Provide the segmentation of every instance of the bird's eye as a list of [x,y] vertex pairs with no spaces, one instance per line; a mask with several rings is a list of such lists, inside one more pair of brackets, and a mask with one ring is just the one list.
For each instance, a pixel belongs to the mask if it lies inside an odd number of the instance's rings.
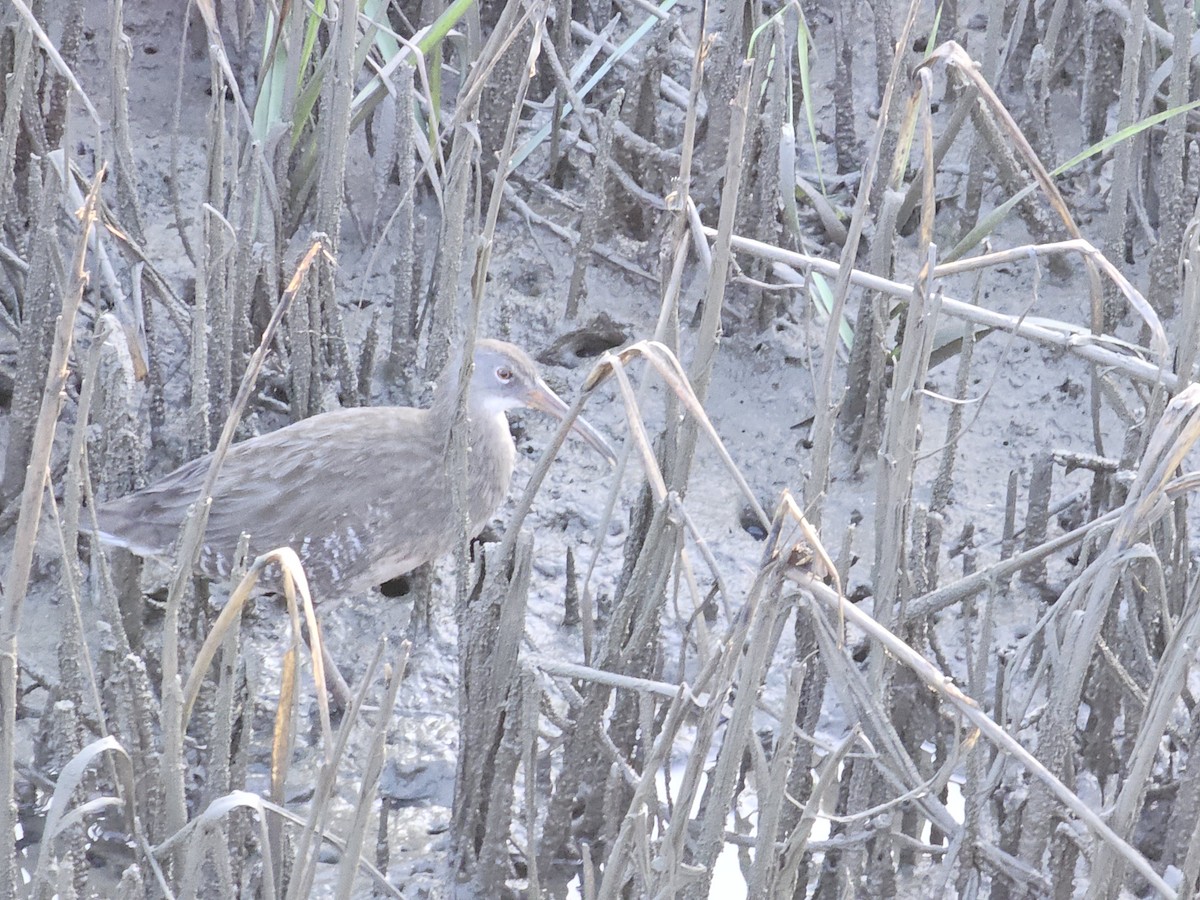
[[498,380],[503,383],[507,383],[513,379],[513,373],[511,369],[505,366],[501,366],[496,369],[495,374]]

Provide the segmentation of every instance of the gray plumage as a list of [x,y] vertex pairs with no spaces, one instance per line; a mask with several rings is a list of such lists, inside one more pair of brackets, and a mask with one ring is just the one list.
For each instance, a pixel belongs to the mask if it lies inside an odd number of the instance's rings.
[[[251,556],[288,545],[298,553],[315,592],[359,592],[404,574],[452,549],[460,533],[450,489],[449,431],[454,412],[457,365],[452,365],[430,408],[389,407],[345,409],[322,414],[230,447],[216,482],[198,569],[213,579],[228,576],[241,532],[249,532]],[[505,413],[507,409],[529,406],[563,418],[567,407],[542,380],[532,360],[516,346],[496,340],[477,341],[467,404],[469,423],[467,498],[471,536],[477,535],[507,495],[516,456]],[[153,485],[97,507],[100,540],[144,556],[165,556],[177,536],[189,506],[197,500],[211,458],[207,455],[182,466]],[[613,452],[588,423],[578,418],[574,429],[612,463]]]

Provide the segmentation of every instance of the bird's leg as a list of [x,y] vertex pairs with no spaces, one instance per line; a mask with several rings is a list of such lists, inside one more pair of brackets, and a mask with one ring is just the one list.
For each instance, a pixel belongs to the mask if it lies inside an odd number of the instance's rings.
[[425,563],[407,574],[413,605],[413,611],[410,620],[410,629],[413,623],[418,624],[424,634],[429,634],[432,629],[432,603],[433,563]]
[[[109,552],[111,578],[128,644],[133,651],[140,654],[143,648],[144,628],[146,607],[140,585],[143,560],[128,551],[120,548],[112,548]],[[93,552],[101,552],[98,546]]]
[[[321,648],[325,677],[325,686],[331,695],[335,706],[339,712],[343,712],[349,708],[353,698],[353,693],[348,683],[342,675],[325,642],[321,641]],[[302,637],[311,655],[312,649],[312,641],[305,618],[301,618],[300,625]]]

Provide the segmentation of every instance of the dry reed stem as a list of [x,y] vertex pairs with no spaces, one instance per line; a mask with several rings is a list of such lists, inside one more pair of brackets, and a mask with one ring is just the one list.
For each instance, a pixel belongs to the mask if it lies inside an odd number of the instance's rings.
[[708,703],[693,695],[686,683],[673,683],[625,675],[585,665],[580,665],[553,659],[541,654],[525,652],[522,656],[522,663],[549,675],[578,681],[595,683],[623,689],[671,698],[679,696],[682,688],[684,698],[703,709]]
[[[1072,239],[1082,239],[1082,235],[1056,185],[1010,114],[964,49],[954,41],[947,41],[931,53],[923,65],[930,65],[937,61],[941,61],[952,67],[967,83],[973,85],[979,92],[982,103],[1007,134],[1012,145],[1024,160],[1053,210]],[[1095,260],[1085,256],[1085,266],[1088,278],[1091,324],[1094,333],[1104,333],[1109,319],[1103,306],[1102,288]],[[1092,387],[1090,406],[1094,444],[1097,452],[1103,452],[1102,425],[1100,419],[1099,369],[1093,365],[1091,375]],[[1149,325],[1153,337],[1152,346],[1166,347],[1166,341],[1160,325],[1155,330],[1156,316],[1147,319],[1145,310],[1136,308]]]
[[[684,267],[687,260],[687,231],[691,229],[692,243],[707,270],[711,270],[711,258],[708,254],[708,246],[696,227],[699,219],[691,193],[692,171],[697,129],[698,110],[703,83],[705,62],[714,40],[706,31],[708,3],[700,5],[699,30],[692,55],[690,84],[685,112],[679,168],[673,190],[666,197],[667,207],[675,212],[669,245],[672,249],[672,264],[667,278],[661,282],[659,315],[653,335],[654,340],[678,346],[678,319]],[[615,492],[610,498],[610,506],[615,497]],[[609,508],[605,518],[612,513]]]
[[[454,120],[474,113],[486,80],[528,21],[535,34],[529,45],[527,64],[522,69],[493,176],[486,215],[479,236],[472,273],[470,301],[461,342],[454,418],[451,425],[448,466],[455,476],[451,482],[451,503],[459,522],[456,561],[456,607],[466,603],[468,590],[468,553],[470,545],[467,480],[468,439],[467,406],[475,346],[487,283],[494,239],[524,98],[541,48],[539,37],[550,0],[541,0],[536,8],[532,5],[517,15],[517,0],[510,0],[469,78],[461,89]],[[447,192],[450,209],[443,218],[443,234],[449,234],[442,251],[439,287],[444,294],[440,295],[430,316],[429,358],[441,364],[446,361],[449,348],[450,328],[438,329],[439,314],[448,323],[458,295],[458,281],[468,223],[466,216],[469,171],[480,169],[478,133],[461,123],[454,130],[455,139],[451,160],[451,182]],[[501,29],[505,20],[517,19],[510,33]],[[482,186],[477,186],[476,197],[479,203]],[[510,559],[511,544],[502,559]]]
[[407,104],[413,82],[413,69],[410,64],[399,67],[398,80],[402,88],[398,101],[393,99],[393,105],[399,105],[395,130],[395,147],[388,163],[397,167],[403,194],[392,217],[384,229],[385,233],[393,220],[398,222],[397,242],[399,246],[392,265],[393,288],[391,334],[386,368],[389,382],[388,390],[393,392],[400,377],[407,377],[411,389],[411,369],[415,361],[415,339],[417,335],[419,271],[414,214],[416,176],[413,155],[416,142],[414,116]]
[[607,195],[607,173],[612,154],[612,144],[615,127],[624,97],[624,91],[618,91],[609,104],[600,127],[590,183],[588,187],[571,276],[567,294],[565,313],[567,319],[574,319],[578,316],[580,300],[586,296],[585,274],[604,212]]
[[[739,647],[737,639],[727,642],[726,653],[737,666],[736,676],[731,672],[727,683],[732,694],[724,739],[720,743],[715,766],[707,772],[705,791],[711,800],[698,816],[700,829],[689,836],[690,864],[702,867],[704,872],[689,885],[685,895],[700,900],[708,896],[714,866],[723,846],[727,803],[713,802],[715,798],[733,798],[746,745],[753,735],[753,716],[757,694],[777,645],[784,619],[792,612],[780,596],[781,573],[774,567],[763,570],[762,599],[757,599],[753,587],[739,617],[753,623],[746,634],[744,648]],[[670,827],[675,830],[676,823],[690,818],[680,813],[692,808],[692,798],[684,791]],[[699,741],[690,758],[704,765],[708,747]],[[702,715],[724,717],[724,702],[713,702]],[[770,792],[770,783],[764,783],[761,788]],[[786,775],[786,770],[781,768],[779,776]]]
[[[902,77],[905,49],[909,46],[919,5],[915,0],[910,0],[896,43],[889,76],[881,98],[879,119],[876,125],[871,147],[863,164],[859,187],[839,265],[835,267],[836,280],[833,289],[833,299],[823,344],[820,375],[816,380],[814,403],[815,415],[812,432],[812,474],[805,487],[805,504],[815,525],[820,527],[822,498],[828,487],[830,461],[833,455],[833,437],[834,421],[842,399],[834,397],[834,375],[837,365],[837,350],[840,340],[838,326],[843,316],[851,282],[853,263],[857,256],[872,191],[885,139],[889,131],[893,95]],[[876,239],[891,240],[889,235],[878,235]]]
[[469,598],[456,605],[455,613],[459,628],[460,751],[456,768],[453,827],[454,859],[458,877],[468,881],[475,896],[491,896],[501,891],[507,880],[509,865],[506,849],[512,813],[511,791],[525,738],[521,734],[522,670],[518,658],[525,625],[526,607],[532,563],[532,536],[523,531],[510,556],[493,556]]
[[[326,753],[318,771],[318,777],[309,806],[309,814],[301,831],[300,840],[292,856],[292,866],[287,897],[298,900],[312,895],[317,866],[320,861],[319,852],[320,839],[328,832],[329,820],[333,814],[332,806],[339,779],[339,767],[346,756],[351,734],[362,712],[368,692],[374,684],[375,674],[385,649],[381,641],[367,668],[358,690],[349,704],[335,739],[325,738]],[[355,826],[346,840],[361,847],[365,837]],[[323,692],[318,689],[318,703]]]
[[[730,243],[739,200],[741,181],[745,165],[744,152],[751,90],[755,64],[749,61],[742,64],[732,105],[723,185],[711,266],[708,277],[699,325],[696,331],[694,355],[688,382],[697,404],[702,405],[707,395],[716,355],[717,339],[725,298],[729,267],[732,257]],[[685,491],[689,481],[699,426],[696,418],[689,418],[680,426],[676,441],[676,459],[669,469],[671,489],[680,492]]]
[[[137,829],[138,816],[136,807],[132,761],[118,741],[114,737],[105,736],[93,742],[78,752],[59,773],[49,804],[40,843],[41,851],[31,884],[32,895],[36,895],[40,885],[46,886],[51,864],[56,855],[54,849],[56,837],[88,816],[108,808],[123,808],[132,831]],[[121,796],[96,798],[68,809],[72,796],[83,781],[91,764],[111,753],[119,763],[114,769]]]
[[[1103,245],[1108,256],[1119,259],[1124,257],[1130,196],[1134,181],[1133,164],[1137,138],[1119,142],[1113,150],[1112,181],[1103,227]],[[1143,37],[1146,7],[1146,0],[1131,0],[1129,18],[1123,41],[1123,58],[1121,66],[1121,83],[1117,93],[1118,103],[1116,130],[1120,131],[1132,125],[1138,113],[1139,87],[1141,82],[1140,63],[1143,51]],[[1120,311],[1106,302],[1104,322],[1106,331],[1119,320]]]
[[[215,800],[201,813],[188,822],[184,828],[153,849],[155,856],[165,856],[178,850],[181,845],[190,846],[198,840],[194,833],[210,828],[212,822],[227,815],[234,809],[244,808],[255,812],[260,826],[260,847],[265,851],[269,845],[266,832],[268,813],[282,821],[301,827],[306,822],[288,809],[247,791],[236,790]],[[376,890],[399,900],[405,896],[367,859],[359,857],[357,866],[372,876]],[[269,857],[263,864],[264,883],[262,897],[280,897],[268,875],[271,870]],[[346,849],[345,841],[335,835],[327,832],[321,834],[321,840],[342,851]],[[164,882],[162,887],[167,897],[172,894]]]
[[[1181,279],[1178,265],[1188,214],[1187,205],[1190,198],[1184,184],[1186,123],[1181,115],[1166,122],[1157,182],[1155,188],[1167,211],[1160,221],[1158,239],[1151,256],[1150,267],[1152,294],[1162,298],[1159,307],[1165,314],[1175,312],[1174,294],[1178,291]],[[1170,76],[1167,104],[1169,108],[1178,108],[1188,102],[1193,68],[1189,54],[1173,54],[1169,62]],[[1194,14],[1186,2],[1176,2],[1167,7],[1175,46],[1189,46],[1196,26]],[[1158,92],[1148,88],[1145,99],[1149,102]]]
[[[683,895],[700,891],[711,872],[712,855],[729,839],[724,830],[724,815],[734,791],[733,777],[740,767],[743,747],[748,747],[763,778],[759,789],[783,795],[781,784],[789,765],[775,760],[772,777],[766,774],[768,766],[758,742],[740,743],[750,738],[749,715],[757,705],[757,690],[790,609],[781,603],[773,564],[767,561],[741,613],[736,617],[717,652],[704,661],[692,687],[681,685],[675,689],[674,702],[640,772],[629,772],[625,780],[635,788],[607,862],[599,896],[610,896],[632,877],[645,895]],[[654,865],[633,851],[634,845],[646,846],[645,829],[641,825],[647,805],[659,817],[665,816],[645,792],[678,736],[683,700],[705,693],[698,731],[690,740],[690,761],[683,780],[669,802],[674,813],[661,820],[663,840],[650,846],[656,860]],[[718,787],[710,777],[704,806],[710,811],[702,816],[706,849],[702,851],[691,841],[683,842],[689,831],[689,811],[698,799],[699,778],[710,743],[715,747],[715,730],[725,714],[722,698],[734,696],[735,720],[727,727],[718,751]],[[643,679],[627,682],[608,673],[556,667],[558,671],[649,692],[646,696],[671,693],[671,686]],[[783,716],[780,727],[792,739],[794,712]],[[785,518],[781,515],[774,524],[775,537]],[[643,833],[643,838],[635,843],[634,834]],[[792,853],[797,860],[802,849]]]
[[[845,613],[851,624],[861,629],[919,677],[929,687],[957,709],[980,733],[1001,750],[1015,758],[1118,855],[1132,866],[1165,898],[1176,898],[1176,893],[1151,866],[1148,860],[1113,831],[1097,813],[1057,778],[1004,729],[984,713],[976,702],[962,693],[949,678],[903,641],[853,604],[845,604]],[[836,594],[805,570],[789,569],[786,576],[831,611],[841,602]]]
[[[355,811],[339,872],[336,896],[337,900],[350,900],[358,861],[361,856],[370,813],[374,806],[384,759],[388,729],[399,688],[404,679],[411,650],[411,643],[403,640],[397,653],[395,662],[390,664],[386,672],[382,701],[379,705],[376,723],[372,733],[367,760],[364,764]],[[376,663],[374,658],[368,670],[371,674],[363,677],[363,685],[371,684]],[[386,647],[386,639],[380,639],[375,659],[381,658]],[[357,713],[349,717],[351,722],[357,718]]]
[[105,171],[102,166],[92,183],[86,202],[79,214],[81,230],[76,247],[71,274],[72,282],[62,296],[61,312],[58,318],[24,481],[12,555],[4,575],[3,600],[0,610],[0,705],[3,709],[0,745],[0,883],[16,884],[15,856],[16,812],[13,792],[14,788],[18,658],[18,639],[22,607],[26,597],[42,506],[42,495],[49,477],[49,463],[60,407],[64,399],[76,316],[88,278],[85,267],[89,235],[96,222],[98,198]]
[[[974,324],[1001,329],[1040,343],[1061,348],[1091,362],[1119,371],[1141,382],[1177,391],[1181,378],[1162,366],[1106,349],[1104,345],[1113,342],[1120,346],[1130,345],[1109,336],[1091,334],[1080,326],[1056,320],[1001,314],[942,294],[941,311]],[[813,271],[836,276],[840,267],[835,262],[769,245],[740,236],[733,236],[732,243],[734,249],[779,261],[806,271]],[[912,299],[913,286],[854,269],[850,275],[852,283],[865,288],[882,291],[905,300]],[[1043,247],[1049,247],[1051,253],[1062,252],[1078,253],[1100,260],[1099,252],[1086,240],[1072,240],[1046,245],[1032,245],[1019,250],[1026,255]],[[961,271],[954,262],[955,269],[947,270],[940,266],[934,269],[935,278]],[[1156,348],[1143,351],[1148,355],[1160,355]],[[705,234],[715,234],[715,230],[705,227]]]
[[1194,380],[1194,367],[1200,347],[1200,209],[1197,209],[1185,232],[1180,260],[1183,272],[1179,322],[1179,339],[1175,367],[1181,378],[1181,383],[1188,383]]
[[33,34],[32,28],[15,29],[12,63],[5,92],[5,105],[2,128],[0,132],[0,221],[7,221],[9,210],[15,197],[15,180],[14,163],[17,151],[17,136],[21,121],[21,112],[25,99],[24,94],[28,79],[29,66],[32,60]]
[[779,870],[789,871],[791,858],[785,854],[782,867],[777,861],[773,852],[782,823],[784,807],[789,800],[786,788],[789,771],[792,767],[797,737],[792,724],[797,721],[806,667],[795,663],[787,681],[779,727],[774,736],[774,752],[770,761],[756,761],[757,776],[764,788],[759,791],[760,804],[753,867],[747,879],[748,896],[761,897],[780,894],[783,890],[793,890],[794,879],[785,880],[785,886],[778,885]]
[[607,351],[595,365],[585,380],[582,390],[586,393],[591,391],[610,374],[617,374],[617,366],[624,367],[634,357],[642,356],[652,365],[704,431],[730,475],[737,485],[744,499],[764,527],[770,526],[770,520],[731,456],[704,409],[701,401],[678,360],[668,347],[657,341],[641,341],[622,349],[617,355]]
[[220,27],[217,20],[212,0],[195,0],[195,4],[201,14],[207,34],[209,51],[215,58],[222,71],[229,90],[233,97],[235,105],[242,116],[244,126],[248,132],[253,132],[253,119],[241,95],[238,80],[230,64],[225,50]]
[[[281,568],[290,617],[293,621],[293,649],[302,642],[295,592],[298,587],[305,617],[313,659],[314,686],[321,708],[322,728],[327,740],[327,754],[332,736],[327,699],[321,704],[326,694],[326,655],[303,568],[294,550],[284,546],[257,557],[230,596],[197,654],[183,692],[183,700],[180,713],[182,730],[186,732],[196,700],[213,659],[239,618],[263,571],[271,564],[278,564]],[[339,702],[347,701],[349,697],[339,697]]]
[[[1058,604],[1067,612],[1062,623],[1062,635],[1058,645],[1060,658],[1054,666],[1055,690],[1050,694],[1046,711],[1038,726],[1038,748],[1049,770],[1062,771],[1073,748],[1079,704],[1093,651],[1109,607],[1116,595],[1119,575],[1129,563],[1129,552],[1147,528],[1167,510],[1166,487],[1181,462],[1200,435],[1200,385],[1190,385],[1172,400],[1150,437],[1136,477],[1109,540],[1102,552],[1065,590]],[[1031,795],[1021,841],[1021,856],[1027,859],[1038,858],[1033,854],[1048,841],[1048,823],[1037,816],[1050,814],[1050,793],[1043,791]]]
[[[666,711],[661,728],[645,758],[640,779],[632,794],[627,813],[612,844],[601,882],[596,894],[598,900],[614,900],[619,896],[626,879],[639,812],[647,807],[656,807],[653,799],[658,775],[666,763],[685,719],[692,715],[691,704],[684,698],[691,692],[681,684],[678,693]],[[716,675],[719,667],[727,658],[714,654],[695,676],[692,692],[711,690],[715,693],[723,689]],[[679,801],[675,808],[686,809]],[[659,855],[666,864],[672,861]]]
[[111,90],[110,105],[112,118],[114,163],[118,201],[122,219],[130,223],[131,230],[139,241],[144,241],[143,215],[139,198],[140,188],[136,166],[134,162],[130,129],[128,96],[129,90],[129,67],[133,52],[132,43],[124,30],[124,0],[115,0],[111,5],[109,58],[111,65]]
[[201,550],[208,509],[217,476],[233,439],[234,433],[282,319],[302,285],[309,269],[320,255],[331,261],[327,238],[317,235],[295,271],[268,324],[246,370],[221,432],[193,512],[184,523],[164,616],[162,660],[162,712],[163,734],[162,778],[165,791],[166,831],[173,834],[182,829],[187,820],[183,780],[183,697],[179,674],[179,628],[182,600]]

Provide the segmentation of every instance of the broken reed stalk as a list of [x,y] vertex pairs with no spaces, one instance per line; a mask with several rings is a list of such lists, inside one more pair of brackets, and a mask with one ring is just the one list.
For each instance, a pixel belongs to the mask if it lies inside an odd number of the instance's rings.
[[[1125,259],[1126,231],[1129,212],[1128,206],[1130,194],[1135,178],[1133,163],[1137,139],[1119,142],[1114,149],[1112,168],[1113,181],[1103,225],[1103,245],[1106,255],[1112,259]],[[1132,125],[1138,114],[1141,75],[1140,69],[1146,13],[1146,0],[1132,0],[1123,41],[1123,59],[1121,69],[1121,82],[1117,93],[1118,110],[1115,128],[1120,130]],[[1115,303],[1116,297],[1106,298],[1101,330],[1106,332],[1114,329],[1123,311]]]
[[599,142],[596,147],[591,179],[588,185],[566,302],[565,317],[573,321],[578,315],[580,301],[586,294],[585,275],[606,205],[609,162],[611,158],[615,127],[625,94],[620,89],[610,102],[599,130]]
[[460,633],[459,670],[461,741],[456,769],[453,830],[455,870],[470,883],[473,896],[494,896],[503,892],[510,870],[508,850],[517,770],[527,738],[523,733],[524,675],[518,658],[524,632],[533,554],[533,537],[525,531],[516,544],[513,557],[494,557],[469,599],[455,608]]
[[403,378],[408,389],[412,391],[416,350],[420,265],[418,261],[414,213],[416,190],[414,115],[411,109],[414,71],[410,64],[404,63],[398,67],[395,80],[400,87],[398,100],[393,101],[398,108],[396,112],[394,161],[401,190],[401,198],[396,210],[397,242],[398,247],[392,266],[393,287],[391,337],[386,368],[389,384],[395,385]]
[[14,791],[18,663],[18,639],[22,607],[26,596],[42,506],[42,495],[49,478],[49,463],[60,407],[65,394],[76,317],[88,279],[86,260],[89,236],[96,223],[99,193],[106,171],[103,165],[91,184],[86,202],[80,214],[80,233],[74,254],[70,286],[63,294],[28,462],[11,558],[4,575],[2,603],[0,607],[0,705],[3,717],[0,723],[0,883],[19,884],[15,858],[15,840],[18,828]]
[[[322,83],[317,139],[320,149],[317,167],[316,229],[330,236],[332,252],[336,257],[341,240],[341,227],[351,115],[351,103],[355,89],[356,55],[359,39],[358,9],[354,5],[340,8],[333,25],[327,59],[331,57],[329,74]],[[349,404],[357,404],[357,373],[351,361],[341,309],[337,302],[333,267],[320,267],[316,278],[317,304],[321,319],[309,323],[325,336],[323,343],[332,350],[332,362],[341,386],[340,396]],[[325,357],[322,353],[315,362],[321,366]],[[328,383],[333,378],[323,375],[321,380]]]
[[[1045,543],[1048,533],[1050,506],[1053,484],[1054,459],[1051,453],[1043,453],[1036,456],[1030,474],[1023,548],[1028,550]],[[1023,581],[1036,584],[1044,583],[1046,573],[1045,562],[1039,561],[1023,569],[1020,576]]]

